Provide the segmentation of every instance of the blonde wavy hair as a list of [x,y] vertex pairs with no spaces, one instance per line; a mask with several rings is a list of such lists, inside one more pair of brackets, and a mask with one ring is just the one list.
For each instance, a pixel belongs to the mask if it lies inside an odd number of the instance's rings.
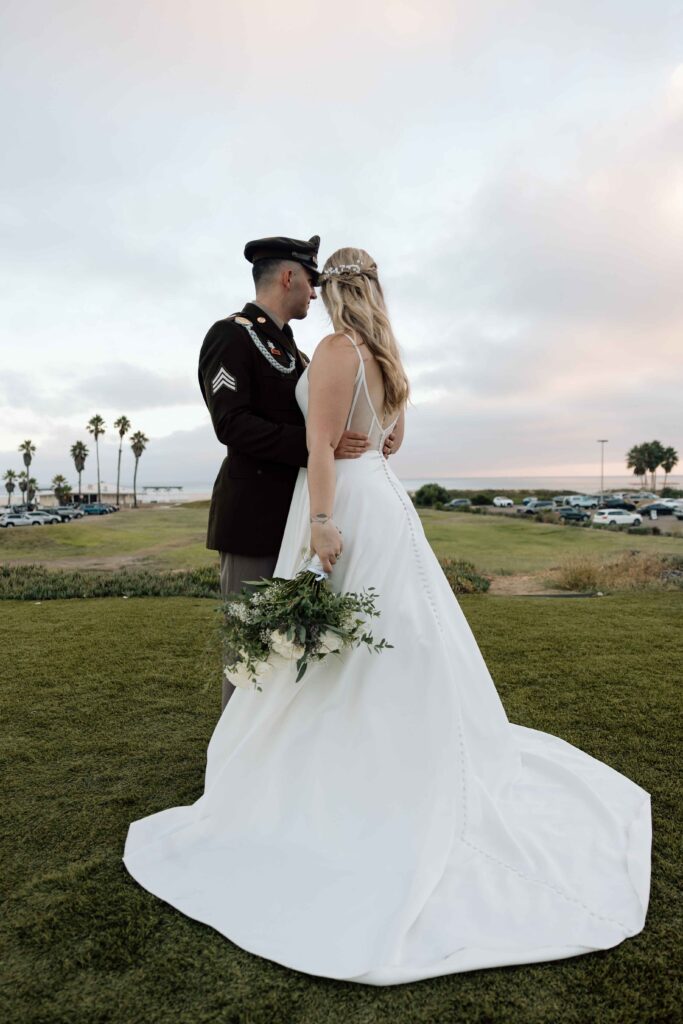
[[410,387],[400,356],[398,345],[390,323],[383,293],[378,276],[376,263],[364,249],[345,247],[334,252],[327,260],[320,275],[321,295],[335,331],[342,333],[353,330],[361,337],[377,360],[381,370],[385,391],[384,412],[392,412],[401,408],[409,399]]

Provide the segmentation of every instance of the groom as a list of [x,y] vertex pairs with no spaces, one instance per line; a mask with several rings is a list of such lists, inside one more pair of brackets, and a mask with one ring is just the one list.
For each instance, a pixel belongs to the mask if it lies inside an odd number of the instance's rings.
[[[218,439],[229,448],[215,482],[211,500],[206,547],[220,552],[221,594],[240,592],[245,581],[273,575],[299,467],[308,465],[305,421],[294,396],[296,384],[309,360],[297,347],[288,321],[305,319],[311,301],[317,298],[319,235],[304,241],[279,236],[248,242],[243,253],[252,266],[256,297],[239,312],[215,323],[207,333],[199,357],[199,385]],[[370,445],[367,435],[345,431],[335,451],[335,458],[358,458]],[[236,688],[224,676],[222,710]]]

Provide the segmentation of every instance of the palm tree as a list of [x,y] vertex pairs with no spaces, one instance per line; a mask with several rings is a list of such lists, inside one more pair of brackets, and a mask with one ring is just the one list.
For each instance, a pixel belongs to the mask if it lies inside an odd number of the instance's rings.
[[58,474],[53,477],[51,485],[55,495],[60,504],[64,504],[66,496],[71,493],[71,488],[66,479],[62,474]]
[[77,441],[71,446],[70,453],[74,463],[78,476],[78,487],[79,499],[82,499],[82,492],[81,477],[89,451],[85,443],[81,441]]
[[657,469],[661,464],[664,457],[665,450],[662,444],[658,441],[654,440],[643,445],[646,468],[651,474],[651,489],[656,494],[656,473]]
[[121,461],[122,443],[124,435],[130,430],[131,425],[129,420],[125,416],[121,416],[115,421],[114,426],[118,431],[120,440],[118,455],[117,478],[117,493],[116,502],[118,506],[120,500],[119,496],[120,488],[120,471]]
[[663,487],[666,487],[667,483],[667,478],[677,464],[679,460],[678,454],[674,448],[670,446],[664,448],[664,456],[660,463],[665,473],[665,477]]
[[134,489],[134,507],[137,508],[137,501],[136,484],[139,458],[145,449],[149,439],[140,431],[138,431],[131,436],[131,445],[135,458],[134,479],[133,483]]
[[645,486],[645,476],[647,468],[644,449],[645,445],[633,445],[626,455],[626,463],[628,468],[633,470],[633,474],[640,478],[641,485]]
[[95,414],[90,420],[87,425],[87,430],[94,436],[96,445],[97,465],[97,501],[101,502],[101,486],[100,473],[99,450],[99,445],[98,441],[99,437],[105,433],[105,424],[103,419],[99,414]]
[[10,506],[11,495],[15,489],[17,476],[16,472],[9,468],[5,473],[3,477],[8,495],[7,502],[7,507]]
[[27,499],[26,494],[28,487],[28,473],[24,470],[19,473],[17,479],[19,488],[22,493],[22,503],[26,503]]
[[23,460],[27,473],[30,473],[30,467],[33,455],[36,451],[36,447],[31,440],[25,440],[19,447],[18,451],[23,453]]
[[28,502],[32,503],[36,493],[37,487],[37,481],[34,477],[29,476],[27,480],[27,494]]

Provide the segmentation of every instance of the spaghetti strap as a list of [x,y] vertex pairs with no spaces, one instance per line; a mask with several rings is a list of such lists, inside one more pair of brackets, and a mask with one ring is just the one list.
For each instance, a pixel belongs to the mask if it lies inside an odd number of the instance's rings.
[[343,336],[350,340],[355,349],[361,363],[363,363],[363,359],[359,349],[359,347],[355,340],[348,334],[344,332]]
[[364,378],[364,362],[358,346],[352,337],[344,332],[344,336],[353,344],[359,359],[359,365],[354,382],[354,391],[352,403],[348,415],[345,429],[349,430],[356,407],[360,390],[359,384],[361,376]]

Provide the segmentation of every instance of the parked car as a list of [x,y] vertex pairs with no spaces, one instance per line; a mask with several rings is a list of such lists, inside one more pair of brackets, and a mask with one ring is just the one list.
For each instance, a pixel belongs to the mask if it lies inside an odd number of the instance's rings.
[[40,520],[32,519],[28,516],[20,513],[8,513],[0,517],[0,526],[4,528],[19,526],[42,526],[43,524]]
[[640,526],[643,520],[639,514],[622,509],[601,507],[597,509],[593,517],[593,525],[622,526]]
[[571,505],[571,499],[578,496],[574,495],[558,495],[553,497],[553,501],[556,506],[565,507]]
[[451,500],[445,504],[444,508],[457,508],[470,507],[471,503],[470,499],[464,498],[457,498]]
[[583,522],[591,519],[590,514],[583,509],[567,506],[559,509],[558,512],[560,519],[564,522]]
[[649,515],[653,511],[657,512],[657,516],[666,515],[674,515],[674,509],[668,505],[658,501],[639,507],[638,512],[642,515]]
[[546,511],[555,511],[555,506],[553,500],[538,499],[534,499],[527,504],[523,511],[523,514],[530,515]]
[[635,511],[637,506],[634,503],[621,498],[611,497],[603,501],[602,507],[609,508],[620,508],[629,511]]
[[527,496],[522,499],[521,505],[526,506],[531,502],[538,500],[535,496]]
[[109,514],[109,509],[103,504],[94,502],[83,506],[82,509],[83,513],[87,516],[92,515],[104,515]]
[[497,496],[493,498],[493,505],[497,507],[513,507],[514,503],[510,498],[503,496]]
[[83,511],[75,506],[68,505],[66,506],[57,506],[53,511],[64,521],[68,521],[77,518],[83,518]]
[[593,495],[576,495],[571,497],[570,504],[573,507],[596,509],[602,504],[600,497]]
[[36,520],[41,520],[44,524],[61,523],[62,521],[61,517],[55,513],[40,509],[41,510],[36,510],[25,513],[29,518]]

